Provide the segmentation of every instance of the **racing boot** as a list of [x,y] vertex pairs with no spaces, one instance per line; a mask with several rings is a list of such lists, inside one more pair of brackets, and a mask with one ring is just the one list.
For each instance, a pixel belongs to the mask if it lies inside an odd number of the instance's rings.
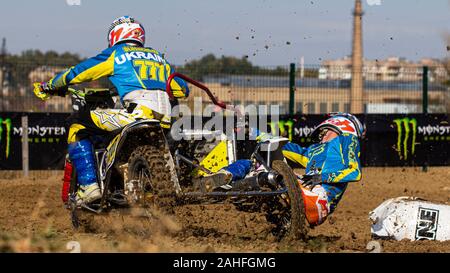
[[222,170],[217,173],[197,179],[194,182],[194,187],[198,190],[199,190],[203,192],[210,192],[215,190],[220,187],[223,187],[223,189],[228,189],[227,185],[231,190],[231,186],[229,186],[229,184],[232,180],[233,177],[231,173],[224,170]]
[[101,192],[99,187],[96,182],[95,184],[84,186],[80,186],[78,191],[77,193],[76,202],[79,207],[83,204],[87,205],[101,199]]
[[93,202],[98,200],[102,197],[100,189],[97,182],[97,176],[95,160],[92,143],[87,139],[70,144],[69,145],[69,156],[77,172],[77,176],[78,180],[79,188],[77,195],[77,205],[81,205],[83,204],[87,205]]
[[251,169],[252,164],[251,160],[239,160],[224,168],[215,174],[201,178],[197,182],[197,188],[199,188],[208,192],[218,189],[229,190],[233,189],[233,182],[239,180],[244,179]]

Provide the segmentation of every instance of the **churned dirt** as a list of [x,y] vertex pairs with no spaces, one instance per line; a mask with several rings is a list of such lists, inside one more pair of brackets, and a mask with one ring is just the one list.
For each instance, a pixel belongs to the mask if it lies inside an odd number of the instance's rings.
[[[82,215],[87,224],[77,232],[72,228],[69,213],[60,202],[61,172],[35,176],[29,179],[14,178],[6,173],[0,173],[0,252],[69,252],[73,241],[78,242],[82,252],[366,252],[366,246],[371,241],[369,213],[386,199],[404,196],[413,196],[444,204],[450,204],[450,168],[430,168],[426,173],[420,168],[367,168],[363,170],[364,176],[362,182],[351,184],[334,214],[330,216],[326,223],[310,231],[307,242],[278,242],[270,232],[270,227],[263,216],[257,213],[246,213],[238,211],[231,205],[190,205],[176,208],[175,215],[169,216],[156,211],[149,217],[140,217],[143,212],[133,211],[127,214],[115,213],[105,216]],[[379,241],[383,252],[450,252],[450,242],[439,242]]]

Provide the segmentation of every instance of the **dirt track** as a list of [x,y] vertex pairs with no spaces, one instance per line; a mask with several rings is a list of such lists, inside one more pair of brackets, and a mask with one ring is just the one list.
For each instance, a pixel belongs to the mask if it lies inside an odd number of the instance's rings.
[[[335,213],[328,219],[326,223],[310,232],[310,239],[306,242],[278,243],[270,233],[264,218],[258,214],[250,214],[239,212],[229,205],[189,206],[177,208],[175,217],[156,214],[153,221],[130,221],[131,216],[112,215],[95,219],[96,224],[76,233],[71,226],[68,212],[64,209],[60,200],[60,176],[34,179],[8,179],[0,172],[0,251],[35,252],[68,252],[65,245],[70,241],[79,241],[83,252],[365,252],[367,243],[371,240],[368,213],[388,198],[403,196],[416,196],[432,201],[446,204],[450,204],[450,168],[431,168],[426,174],[419,169],[407,168],[365,168],[363,181],[350,185]],[[450,252],[450,242],[410,242],[380,241],[384,252]]]

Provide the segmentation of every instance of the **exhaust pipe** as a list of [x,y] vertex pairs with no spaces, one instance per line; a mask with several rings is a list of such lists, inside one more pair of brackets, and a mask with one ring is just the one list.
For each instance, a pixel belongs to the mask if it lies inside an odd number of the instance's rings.
[[260,173],[256,176],[251,177],[240,180],[233,183],[233,190],[244,191],[249,191],[260,190],[261,187],[267,186],[271,188],[271,189],[275,189],[283,180],[283,178],[281,175],[270,172],[263,172],[261,173]]

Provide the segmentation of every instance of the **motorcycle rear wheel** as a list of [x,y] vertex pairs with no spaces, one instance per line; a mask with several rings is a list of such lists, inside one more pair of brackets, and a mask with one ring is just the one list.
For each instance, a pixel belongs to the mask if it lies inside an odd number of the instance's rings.
[[131,180],[137,181],[140,189],[139,197],[136,203],[144,207],[151,207],[156,208],[164,212],[173,212],[173,209],[176,204],[176,192],[175,187],[171,178],[171,172],[168,158],[167,160],[168,153],[167,149],[163,146],[162,147],[150,145],[146,145],[135,148],[128,161],[128,179]]

